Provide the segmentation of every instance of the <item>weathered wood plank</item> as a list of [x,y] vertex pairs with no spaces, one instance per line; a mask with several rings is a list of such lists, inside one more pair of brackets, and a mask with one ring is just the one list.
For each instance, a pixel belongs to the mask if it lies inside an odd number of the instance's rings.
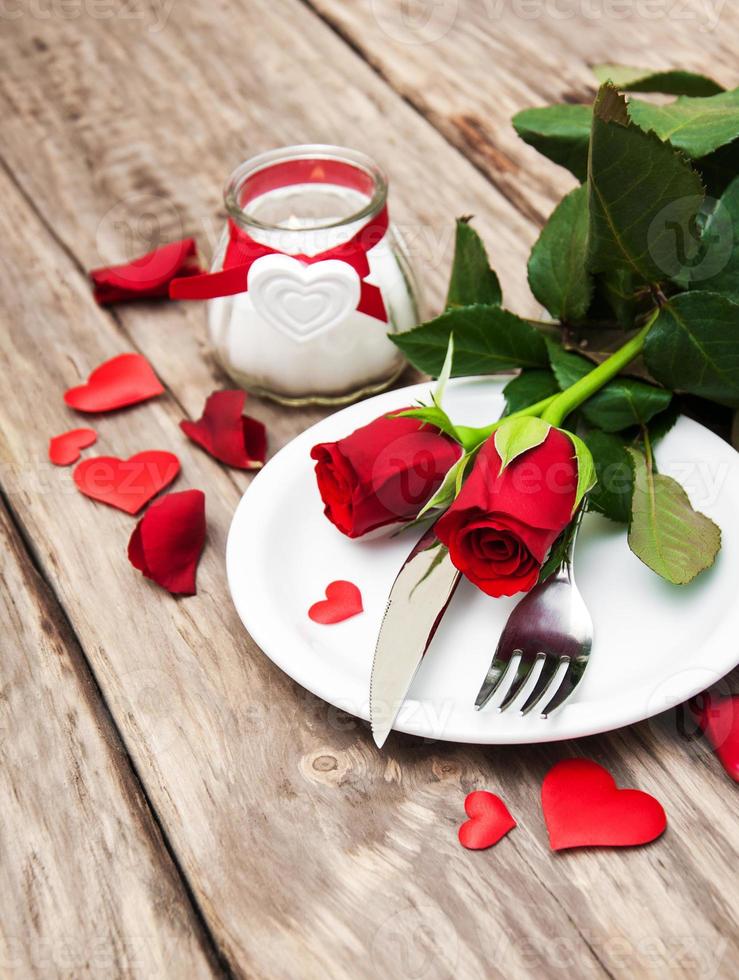
[[610,62],[661,68],[681,68],[707,73],[729,88],[738,84],[736,45],[739,34],[739,7],[721,0],[691,0],[592,2],[577,0],[440,0],[434,4],[421,0],[375,0],[369,5],[359,0],[305,0],[362,54],[383,77],[473,161],[522,212],[540,223],[561,195],[576,184],[568,172],[549,162],[518,138],[509,120],[520,109],[562,102],[587,102],[598,87],[589,65]]
[[211,948],[161,836],[74,636],[60,608],[32,564],[4,508],[0,505],[0,615],[3,625],[0,647],[0,855],[0,969],[4,976],[40,977],[217,976]]
[[[275,976],[328,976],[527,977],[560,962],[574,975],[694,976],[697,961],[719,971],[736,956],[732,790],[708,755],[672,732],[669,719],[575,746],[480,750],[395,737],[385,753],[376,753],[364,727],[305,694],[269,664],[244,634],[228,601],[221,555],[238,482],[179,437],[179,404],[197,412],[215,377],[196,355],[203,342],[199,311],[176,308],[119,311],[117,324],[92,305],[80,268],[116,257],[125,232],[103,218],[121,195],[158,190],[163,223],[172,200],[179,210],[164,231],[172,238],[217,204],[213,185],[232,162],[246,118],[260,147],[310,134],[367,146],[390,130],[387,161],[410,190],[432,172],[437,185],[427,199],[403,195],[410,214],[452,216],[450,186],[458,197],[473,188],[492,216],[497,195],[370,74],[366,67],[301,6],[285,3],[177,10],[177,21],[156,37],[82,20],[55,25],[56,46],[41,36],[49,25],[16,25],[19,54],[9,50],[2,97],[10,115],[5,143],[12,179],[0,178],[0,237],[12,242],[19,270],[0,269],[0,301],[8,328],[0,338],[0,363],[17,378],[17,397],[2,406],[8,451],[2,481],[76,630],[207,920],[236,973]],[[130,336],[148,353],[176,396],[98,421],[101,451],[126,455],[142,448],[172,448],[184,462],[179,487],[198,485],[207,490],[210,533],[196,598],[175,602],[132,573],[123,555],[132,520],[79,498],[65,473],[49,473],[42,459],[47,436],[67,425],[58,394],[105,357],[130,347]],[[538,806],[539,781],[552,761],[580,750],[610,766],[622,784],[638,785],[662,799],[672,822],[667,838],[653,847],[632,852],[550,856]],[[520,828],[489,854],[463,853],[455,840],[465,791],[477,786],[499,791],[519,820]],[[306,423],[306,414],[270,411],[278,441]],[[511,250],[498,264],[522,273],[522,260]],[[33,418],[38,440],[28,452],[28,418]],[[244,58],[259,37],[259,60]],[[94,245],[98,223],[107,254]]]

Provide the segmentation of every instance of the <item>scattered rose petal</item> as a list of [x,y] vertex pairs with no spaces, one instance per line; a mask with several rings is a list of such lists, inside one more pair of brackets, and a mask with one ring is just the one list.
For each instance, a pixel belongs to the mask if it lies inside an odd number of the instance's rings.
[[459,827],[458,835],[461,845],[469,849],[484,849],[493,846],[517,825],[505,804],[498,796],[487,791],[473,791],[466,796],[464,807],[469,819]]
[[202,273],[197,257],[197,247],[193,238],[167,244],[127,263],[92,270],[89,274],[94,286],[94,297],[101,306],[135,299],[168,298],[170,281],[176,277],[186,277]]
[[[700,705],[694,710],[699,724],[729,776],[739,783],[739,694],[723,697],[713,697],[709,694],[704,694],[700,701]],[[699,702],[697,697],[693,702]]]
[[205,494],[199,490],[187,490],[167,494],[149,508],[132,533],[128,547],[128,556],[131,564],[147,577],[172,594],[196,595],[196,576],[197,566],[204,546],[206,530],[205,513]]
[[49,441],[48,455],[51,462],[58,466],[67,466],[79,460],[81,450],[94,444],[97,439],[97,433],[92,428],[77,428],[53,437]]
[[180,426],[187,436],[215,458],[233,467],[244,469],[258,469],[264,464],[266,453],[266,428],[260,421],[242,414],[247,393],[240,390],[225,390],[212,393],[206,401],[201,419],[194,421],[182,420]]
[[594,761],[583,759],[569,759],[556,764],[544,778],[541,794],[544,816],[553,850],[586,846],[630,846],[648,843],[661,835],[666,827],[666,816],[661,804],[646,792],[630,789],[619,790],[609,772]]
[[308,612],[309,618],[318,624],[334,624],[355,616],[363,611],[362,597],[359,588],[350,581],[338,580],[330,583],[325,590],[326,599],[317,602],[311,606]]
[[94,457],[83,461],[73,470],[73,478],[80,491],[85,495],[131,514],[137,513],[157,494],[174,480],[180,469],[179,460],[174,454],[162,451],[146,451],[124,460],[111,456]]
[[100,365],[92,371],[86,384],[69,389],[64,396],[65,403],[76,410],[84,412],[103,412],[134,404],[162,394],[164,389],[148,361],[143,355],[136,353],[129,353],[116,356]]

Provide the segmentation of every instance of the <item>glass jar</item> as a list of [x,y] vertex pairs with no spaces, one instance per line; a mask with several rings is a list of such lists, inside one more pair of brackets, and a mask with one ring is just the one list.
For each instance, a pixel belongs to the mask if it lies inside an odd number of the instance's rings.
[[406,366],[403,356],[387,335],[412,329],[419,321],[415,283],[402,242],[387,217],[387,180],[380,168],[363,153],[332,146],[306,145],[270,151],[245,162],[232,174],[224,193],[229,218],[211,266],[228,293],[209,300],[207,313],[211,341],[226,372],[245,389],[290,405],[344,403],[385,389]]

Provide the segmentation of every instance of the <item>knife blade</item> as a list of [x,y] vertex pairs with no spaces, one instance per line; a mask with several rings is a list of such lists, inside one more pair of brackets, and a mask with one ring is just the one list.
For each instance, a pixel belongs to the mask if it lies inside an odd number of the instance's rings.
[[376,644],[370,684],[370,718],[373,737],[378,747],[383,747],[422,659],[450,602],[461,575],[452,563],[447,548],[437,539],[433,525],[421,537],[406,559],[392,586]]

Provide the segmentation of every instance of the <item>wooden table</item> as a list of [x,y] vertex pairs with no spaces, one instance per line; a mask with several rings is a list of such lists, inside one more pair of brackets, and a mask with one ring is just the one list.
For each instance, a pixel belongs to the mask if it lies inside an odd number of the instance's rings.
[[[725,85],[735,85],[739,10],[719,0],[583,2],[568,0],[363,0],[201,0],[173,5],[171,0],[19,0],[2,8],[0,206],[2,336],[2,552],[0,972],[11,977],[411,977],[729,977],[738,956],[735,791],[704,742],[687,738],[674,711],[623,731],[570,744],[480,749],[395,736],[377,752],[366,727],[311,696],[278,671],[245,635],[228,598],[223,556],[229,520],[250,476],[224,469],[179,435],[178,421],[199,414],[206,394],[227,383],[208,353],[201,307],[185,304],[96,307],[85,270],[145,252],[156,243],[194,233],[207,255],[224,217],[219,188],[234,164],[260,150],[299,141],[353,144],[375,155],[392,174],[392,210],[409,240],[430,310],[439,306],[447,273],[455,214],[474,213],[513,309],[530,311],[524,260],[542,222],[572,179],[517,140],[508,119],[520,107],[593,96],[588,60],[707,70]],[[133,519],[80,497],[67,470],[47,463],[47,439],[79,422],[60,397],[103,359],[133,349],[147,354],[166,386],[164,398],[95,420],[100,452],[126,456],[149,447],[177,451],[184,469],[177,488],[200,487],[207,492],[209,535],[196,597],[177,601],[133,572],[124,555]],[[662,841],[640,850],[550,853],[539,807],[540,779],[556,760],[581,753],[604,763],[620,782],[654,793],[668,810],[669,828]],[[476,787],[500,792],[520,826],[491,852],[465,852],[456,841],[465,794]],[[252,412],[267,421],[272,452],[321,415],[252,402]]]

